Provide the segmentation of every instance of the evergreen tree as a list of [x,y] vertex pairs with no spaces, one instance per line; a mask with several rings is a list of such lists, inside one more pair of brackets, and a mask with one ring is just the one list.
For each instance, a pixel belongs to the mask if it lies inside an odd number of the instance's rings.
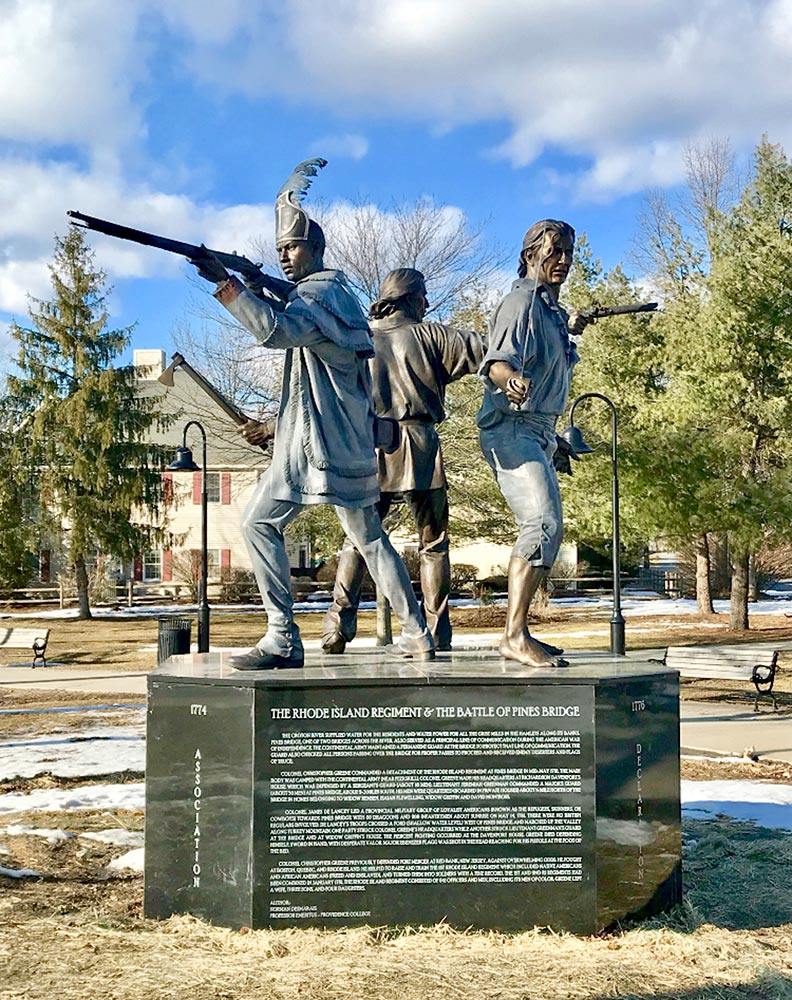
[[18,441],[36,471],[40,511],[51,513],[64,534],[65,552],[76,579],[80,618],[91,618],[88,596],[88,564],[97,551],[128,560],[162,539],[164,529],[157,525],[162,497],[162,451],[147,441],[149,429],[160,419],[153,401],[137,395],[133,367],[111,367],[129,343],[132,328],[108,330],[106,275],[95,267],[92,251],[84,244],[82,230],[73,227],[65,238],[56,238],[54,259],[50,269],[54,297],[48,301],[30,299],[30,328],[13,324],[11,332],[18,344],[17,375],[9,376],[9,389],[16,409],[29,417]]
[[[647,439],[651,437],[652,411],[663,388],[659,364],[663,339],[658,335],[655,316],[642,315],[609,317],[587,328],[578,347],[582,359],[575,372],[569,403],[585,392],[601,392],[613,402],[618,416],[618,446],[622,543],[627,549],[642,547],[651,519],[647,517],[645,483]],[[594,400],[577,407],[575,419],[595,453],[573,464],[573,477],[560,476],[564,501],[566,538],[585,542],[610,555],[612,532],[611,461],[611,411],[604,403]],[[599,261],[593,258],[585,233],[578,239],[573,270],[564,288],[564,303],[568,310],[636,303],[645,299],[619,266],[604,274]]]
[[781,147],[763,140],[756,149],[755,173],[733,210],[712,217],[712,262],[707,284],[707,296],[701,310],[699,336],[687,345],[687,364],[680,374],[681,391],[695,407],[708,436],[719,443],[719,470],[713,488],[720,524],[727,530],[733,565],[730,624],[733,629],[748,628],[749,560],[764,544],[789,538],[792,531],[792,453],[788,431],[792,417],[792,167]]
[[29,469],[22,459],[17,443],[17,429],[8,406],[8,400],[4,397],[0,404],[0,589],[13,590],[27,583],[31,575],[33,552],[36,546],[36,524],[35,483]]

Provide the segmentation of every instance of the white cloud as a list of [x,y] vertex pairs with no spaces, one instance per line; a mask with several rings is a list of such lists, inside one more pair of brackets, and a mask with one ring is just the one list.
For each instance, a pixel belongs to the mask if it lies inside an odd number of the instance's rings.
[[367,138],[359,134],[353,133],[341,133],[343,134],[328,135],[316,140],[307,152],[309,156],[324,156],[328,158],[344,157],[359,160],[365,157],[369,150],[369,143]]
[[792,83],[792,3],[788,0],[713,0],[695,5],[686,0],[662,0],[642,5],[620,0],[595,5],[586,0],[568,0],[563,5],[538,0],[397,0],[376,4],[355,0],[294,0],[277,21],[268,2],[222,45],[211,43],[185,20],[182,28],[195,46],[191,60],[194,71],[222,86],[254,96],[274,91],[343,111],[415,121],[446,128],[465,123],[502,121],[511,133],[494,151],[518,166],[527,166],[547,147],[592,161],[580,181],[587,195],[600,196],[678,181],[683,174],[681,151],[686,143],[714,135],[729,136],[738,148],[753,145],[763,129],[780,142],[792,138],[789,111]]
[[[25,293],[45,293],[53,233],[65,231],[64,207],[72,207],[170,236],[243,251],[253,240],[271,241],[272,222],[269,205],[219,207],[155,190],[159,180],[133,187],[123,174],[125,162],[145,163],[145,103],[162,62],[169,61],[222,94],[244,93],[253,100],[278,96],[345,114],[424,123],[433,130],[483,122],[503,124],[505,138],[490,153],[523,168],[549,148],[579,159],[582,166],[552,179],[569,196],[598,200],[680,180],[685,142],[728,135],[738,151],[753,145],[763,130],[775,141],[792,142],[792,0],[656,0],[652,3],[526,0],[389,0],[376,4],[360,0],[225,1],[221,17],[211,0],[123,0],[0,0],[0,138],[18,157],[0,161],[0,310],[21,312]],[[180,264],[166,255],[92,236],[100,264],[114,277],[182,274]],[[331,131],[315,143],[317,152],[360,159],[369,151],[365,135]],[[64,146],[88,165],[36,161],[36,155]],[[166,156],[157,166],[167,177],[171,161]]]
[[0,35],[0,137],[17,142],[77,143],[96,151],[113,147],[141,135],[142,118],[133,98],[133,89],[144,73],[144,48],[137,35],[141,3],[137,0],[114,3],[97,0],[1,0],[2,28]]
[[[27,295],[46,296],[51,288],[47,266],[52,259],[54,234],[65,234],[68,222],[64,211],[68,208],[178,240],[244,253],[256,239],[272,243],[275,234],[272,204],[220,206],[196,202],[184,196],[165,194],[142,187],[129,187],[117,174],[95,171],[81,172],[76,167],[59,164],[41,164],[28,160],[0,161],[0,201],[7,208],[0,216],[0,312],[23,314],[27,312]],[[111,279],[151,276],[174,277],[183,275],[183,258],[97,234],[87,236],[96,253],[97,264],[108,272]]]

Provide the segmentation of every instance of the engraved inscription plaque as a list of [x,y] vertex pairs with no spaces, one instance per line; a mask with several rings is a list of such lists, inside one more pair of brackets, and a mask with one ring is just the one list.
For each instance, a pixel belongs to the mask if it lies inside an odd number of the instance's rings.
[[376,923],[447,922],[468,925],[471,915],[485,926],[524,927],[527,896],[552,924],[576,910],[594,909],[594,820],[593,699],[590,688],[522,685],[492,687],[440,684],[422,687],[365,687],[304,690],[296,701],[291,691],[276,690],[258,715],[271,714],[265,737],[270,751],[259,788],[270,800],[261,810],[262,867],[257,922],[278,926],[311,922],[331,925],[360,919]]

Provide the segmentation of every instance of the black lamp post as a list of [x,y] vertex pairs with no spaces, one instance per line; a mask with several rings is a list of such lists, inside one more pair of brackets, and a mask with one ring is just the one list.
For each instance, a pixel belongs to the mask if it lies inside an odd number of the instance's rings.
[[570,411],[570,424],[563,432],[562,436],[568,443],[575,454],[590,453],[593,449],[586,444],[580,430],[574,423],[574,415],[577,405],[584,400],[594,398],[604,401],[610,407],[612,428],[612,512],[613,604],[613,610],[610,622],[610,652],[620,655],[625,655],[625,621],[621,611],[620,572],[620,545],[619,500],[617,451],[617,415],[614,403],[606,396],[600,393],[591,392],[582,394],[573,401]]
[[192,420],[185,425],[183,435],[183,445],[177,449],[175,459],[168,467],[168,471],[201,471],[194,461],[192,451],[186,446],[187,430],[194,425],[200,431],[202,438],[202,460],[203,464],[202,477],[201,512],[201,579],[198,612],[198,653],[209,652],[210,616],[207,594],[208,573],[207,524],[207,436],[203,427],[198,421]]

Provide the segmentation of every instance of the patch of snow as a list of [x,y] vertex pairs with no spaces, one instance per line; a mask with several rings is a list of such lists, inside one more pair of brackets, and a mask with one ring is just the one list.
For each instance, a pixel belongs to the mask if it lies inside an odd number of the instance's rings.
[[52,734],[42,737],[11,740],[0,743],[0,779],[31,778],[45,771],[60,777],[86,776],[128,770],[144,771],[145,765],[145,708],[139,710],[140,721],[130,726],[98,726],[83,730]]
[[11,869],[0,866],[0,875],[12,878],[18,878],[41,877],[40,873],[36,871],[28,869]]
[[53,844],[74,838],[75,834],[59,829],[38,828],[27,824],[19,824],[7,826],[3,832],[8,836],[17,836],[24,835],[37,836],[46,839],[49,844]]
[[142,873],[144,870],[144,850],[142,847],[131,851],[111,861],[107,866],[110,870],[131,870]]
[[29,811],[51,812],[83,809],[100,810],[143,810],[145,801],[143,782],[123,784],[99,784],[80,786],[69,789],[36,789],[27,793],[15,792],[0,795],[0,815],[8,815]]
[[113,828],[100,831],[83,833],[79,834],[80,838],[110,844],[117,846],[124,846],[134,848],[142,847],[144,842],[144,836],[143,832],[137,831],[132,831],[120,828]]
[[681,787],[683,816],[692,819],[710,819],[721,814],[740,820],[752,820],[760,826],[792,831],[792,786],[748,780],[699,781],[682,780]]

